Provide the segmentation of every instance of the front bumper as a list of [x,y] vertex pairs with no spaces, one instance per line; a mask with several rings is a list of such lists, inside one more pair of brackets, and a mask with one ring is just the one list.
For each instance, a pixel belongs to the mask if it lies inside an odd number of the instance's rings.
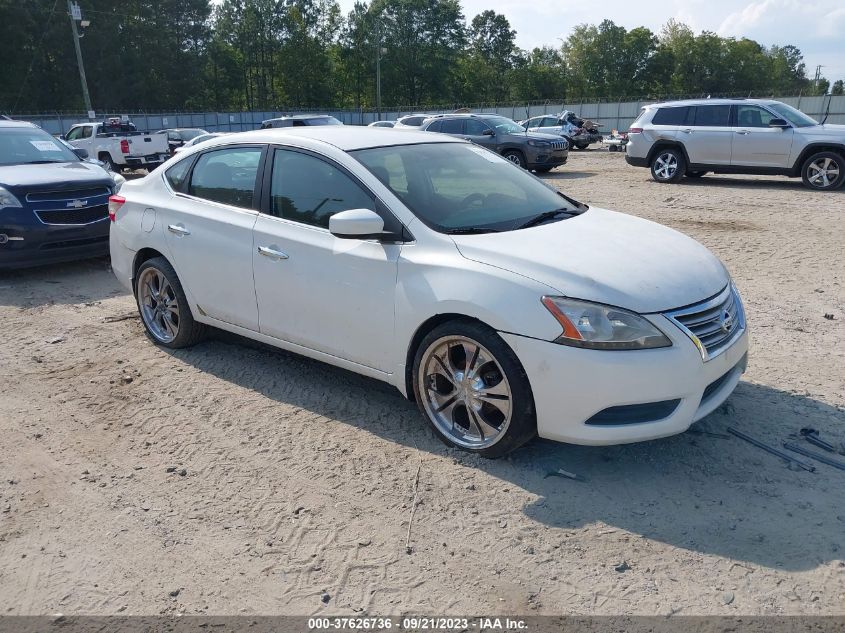
[[533,169],[547,167],[551,168],[563,165],[568,161],[568,150],[542,150],[531,153],[527,153],[526,158],[528,169]]
[[[747,328],[729,348],[711,360],[704,362],[697,348],[681,330],[662,315],[648,315],[649,319],[671,338],[673,347],[638,351],[602,351],[581,349],[506,333],[501,334],[519,358],[527,374],[534,396],[539,435],[544,438],[576,444],[593,445],[620,444],[654,439],[680,433],[721,405],[734,390],[745,368],[748,349]],[[656,403],[671,403],[655,420],[646,422],[625,419],[625,412],[659,411]]]
[[0,269],[20,268],[104,256],[109,250],[109,224],[108,218],[83,225],[70,225],[44,224],[38,221],[31,209],[5,209],[0,216]]

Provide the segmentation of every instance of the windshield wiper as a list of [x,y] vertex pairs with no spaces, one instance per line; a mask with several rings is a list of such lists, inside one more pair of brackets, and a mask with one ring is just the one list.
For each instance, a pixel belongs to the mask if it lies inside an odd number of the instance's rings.
[[553,219],[560,215],[565,215],[570,216],[575,215],[573,210],[565,208],[544,212],[517,226],[512,230],[518,230],[531,227],[536,226],[548,220]]
[[486,227],[463,227],[446,231],[447,234],[454,235],[460,235],[479,234],[501,232],[497,229]]

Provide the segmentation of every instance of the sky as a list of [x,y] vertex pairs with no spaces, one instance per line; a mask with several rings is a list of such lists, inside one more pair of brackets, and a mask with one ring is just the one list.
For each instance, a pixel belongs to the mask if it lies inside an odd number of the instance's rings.
[[[713,31],[725,37],[747,37],[767,46],[793,44],[803,51],[808,76],[812,79],[817,65],[822,65],[822,75],[833,81],[845,78],[845,0],[680,0],[604,0],[600,3],[590,3],[583,0],[461,0],[467,21],[484,10],[491,9],[506,16],[517,33],[517,44],[522,48],[530,49],[544,44],[558,46],[577,24],[588,23],[597,24],[606,18],[629,29],[644,25],[656,33],[670,17],[688,24],[696,34],[703,30]],[[351,9],[355,0],[339,0],[344,13]]]

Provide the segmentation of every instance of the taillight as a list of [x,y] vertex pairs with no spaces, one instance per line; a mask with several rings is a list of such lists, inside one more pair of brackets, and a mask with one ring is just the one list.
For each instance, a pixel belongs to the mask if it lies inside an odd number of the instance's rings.
[[629,129],[628,134],[634,134],[641,133],[643,132],[643,128],[635,127],[633,127]]
[[126,139],[122,139],[120,142],[120,148],[122,153],[127,154],[129,153],[129,141]]
[[127,200],[122,196],[116,194],[109,197],[108,208],[108,215],[111,222],[116,222],[116,213],[122,206]]

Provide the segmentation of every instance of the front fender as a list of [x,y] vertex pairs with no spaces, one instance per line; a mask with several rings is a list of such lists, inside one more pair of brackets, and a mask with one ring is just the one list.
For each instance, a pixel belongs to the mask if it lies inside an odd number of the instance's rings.
[[560,325],[541,303],[541,297],[546,294],[559,294],[553,288],[507,270],[464,258],[452,242],[453,252],[444,257],[442,250],[436,253],[417,244],[403,247],[399,261],[395,304],[396,330],[395,384],[402,392],[406,392],[405,378],[410,348],[415,345],[423,328],[439,315],[459,315],[480,321],[498,331],[547,340],[552,340],[562,333]]

